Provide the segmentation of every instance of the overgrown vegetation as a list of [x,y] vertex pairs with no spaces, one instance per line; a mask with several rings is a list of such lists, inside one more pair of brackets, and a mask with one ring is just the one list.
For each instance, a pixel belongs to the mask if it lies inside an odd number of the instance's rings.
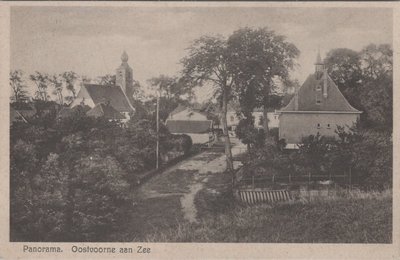
[[[11,241],[108,241],[108,235],[118,229],[127,213],[127,207],[132,204],[130,193],[132,188],[137,184],[138,176],[155,167],[155,155],[156,139],[155,122],[144,119],[131,122],[124,129],[118,124],[101,118],[97,119],[86,116],[83,108],[75,110],[72,116],[55,120],[55,113],[45,114],[31,119],[29,124],[22,122],[12,123],[10,134],[10,171]],[[190,152],[191,138],[185,135],[172,136],[164,126],[160,132],[160,145],[161,155],[169,154],[170,158]]]
[[298,202],[293,204],[277,205],[264,205],[249,207],[238,207],[215,216],[203,217],[198,224],[191,224],[183,222],[178,223],[172,228],[163,228],[146,236],[146,241],[151,242],[223,242],[290,243],[392,243],[392,197],[390,191],[379,193],[367,193],[354,191],[349,194],[328,200],[311,202]]

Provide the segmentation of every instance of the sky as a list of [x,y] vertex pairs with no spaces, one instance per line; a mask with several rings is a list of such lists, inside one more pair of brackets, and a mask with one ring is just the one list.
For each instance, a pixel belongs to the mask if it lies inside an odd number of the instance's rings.
[[[11,69],[21,69],[27,74],[37,71],[54,74],[72,70],[79,74],[94,78],[106,74],[114,74],[121,61],[121,54],[125,50],[129,56],[128,62],[133,69],[134,78],[147,88],[147,79],[163,74],[172,76],[177,75],[182,68],[179,62],[187,53],[187,49],[193,40],[203,35],[214,35],[219,34],[227,37],[234,31],[242,27],[267,27],[284,36],[300,50],[299,65],[291,76],[301,82],[314,70],[314,63],[319,48],[323,58],[329,50],[336,48],[348,48],[358,51],[370,43],[392,43],[392,10],[387,8],[331,8],[249,7],[58,7],[15,7],[11,7],[11,28],[10,32],[11,46]],[[207,94],[199,99],[205,98]]]

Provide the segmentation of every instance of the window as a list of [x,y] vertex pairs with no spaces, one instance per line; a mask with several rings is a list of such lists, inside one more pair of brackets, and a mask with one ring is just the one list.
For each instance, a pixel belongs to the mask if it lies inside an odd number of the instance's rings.
[[318,100],[317,98],[316,103],[318,105],[320,105],[321,104],[321,100]]
[[330,124],[327,124],[327,128],[330,129]]
[[234,120],[234,116],[231,116],[230,119],[232,123]]
[[319,85],[317,85],[316,88],[317,91],[320,91],[321,90],[321,86]]
[[319,130],[321,126],[320,127],[320,123],[319,124],[318,122],[317,127]]

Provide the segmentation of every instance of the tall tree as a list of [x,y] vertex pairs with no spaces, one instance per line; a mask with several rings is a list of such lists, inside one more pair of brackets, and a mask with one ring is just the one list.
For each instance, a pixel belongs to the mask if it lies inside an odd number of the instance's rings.
[[26,88],[28,87],[24,84],[23,79],[23,72],[20,70],[15,70],[10,72],[10,84],[12,91],[12,95],[11,99],[15,102],[19,102],[24,100],[27,99],[27,93]]
[[148,80],[151,86],[155,88],[159,88],[160,93],[161,91],[161,96],[163,96],[170,100],[170,99],[174,99],[177,100],[181,99],[183,95],[186,95],[191,96],[192,91],[187,85],[183,84],[183,80],[176,78],[178,77],[174,77],[163,75],[159,75],[158,77],[154,77]]
[[383,76],[383,75],[387,75],[392,74],[393,70],[393,51],[391,45],[387,44],[375,45],[377,44],[371,44],[367,46],[360,52],[362,68],[363,77],[366,79],[376,79]]
[[[233,173],[233,164],[230,139],[229,138],[226,115],[228,103],[232,96],[232,88],[234,83],[232,72],[229,70],[230,54],[228,50],[226,40],[219,36],[202,36],[194,41],[192,45],[189,48],[189,54],[181,61],[184,67],[183,72],[184,81],[192,87],[208,84],[214,86],[214,96],[218,96],[221,104],[221,118],[223,129],[223,133],[225,141],[226,170]],[[234,174],[232,174],[232,181],[234,184]]]
[[[268,108],[274,108],[276,99],[274,96],[277,91],[277,80],[284,82],[289,79],[289,73],[296,65],[295,60],[299,54],[299,50],[291,43],[286,41],[285,37],[274,32],[265,27],[256,29],[245,27],[234,32],[228,39],[227,44],[231,59],[229,63],[229,69],[232,73],[235,84],[235,89],[238,95],[241,106],[247,114],[251,113],[254,107],[263,107],[264,118],[267,118]],[[266,119],[263,122],[265,135],[268,136],[268,123]]]
[[75,83],[78,78],[78,76],[75,72],[71,71],[67,72],[64,72],[62,75],[64,81],[66,86],[66,89],[71,92],[71,96],[66,97],[66,98],[68,102],[72,102],[76,98],[76,94]]
[[360,52],[362,66],[363,82],[363,89],[360,94],[361,103],[367,112],[366,114],[367,120],[373,124],[373,126],[382,127],[392,131],[393,115],[393,50],[389,44],[382,44],[380,45],[370,44]]
[[54,89],[53,92],[54,96],[55,94],[57,98],[59,104],[63,105],[64,101],[63,94],[63,86],[61,77],[57,75],[51,75],[53,76],[49,76],[47,79],[50,85],[52,85]]
[[325,59],[324,58],[324,63],[331,78],[336,83],[343,94],[350,103],[351,105],[360,110],[364,109],[362,108],[360,97],[361,85],[363,78],[362,74],[360,54],[357,52],[350,49],[343,48],[334,49],[329,51]]
[[48,99],[48,95],[47,91],[48,85],[47,87],[48,81],[48,76],[45,74],[44,74],[37,71],[34,74],[30,75],[30,79],[36,84],[37,88],[35,95],[36,98],[43,101],[47,101]]

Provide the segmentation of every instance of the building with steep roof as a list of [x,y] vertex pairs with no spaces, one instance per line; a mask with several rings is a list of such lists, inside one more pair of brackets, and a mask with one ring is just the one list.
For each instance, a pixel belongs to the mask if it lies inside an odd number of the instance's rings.
[[167,119],[166,126],[171,134],[185,134],[191,137],[193,144],[201,144],[209,142],[211,137],[213,136],[213,120],[175,120]]
[[190,121],[207,120],[207,114],[201,110],[179,104],[172,112],[171,111],[168,118],[172,120],[186,120]]
[[[80,105],[84,105],[88,106],[92,109],[101,104],[110,106],[121,114],[123,115],[125,121],[129,120],[129,114],[134,111],[134,107],[132,106],[133,98],[133,79],[132,70],[128,64],[128,56],[125,51],[124,51],[121,57],[122,64],[117,68],[116,75],[116,85],[83,84],[76,98],[70,106],[73,107]],[[121,117],[115,114],[115,119],[119,120]],[[95,110],[100,112],[100,106]]]
[[295,148],[297,144],[301,143],[303,137],[314,135],[318,133],[325,136],[336,137],[335,131],[338,125],[346,127],[351,126],[358,120],[359,116],[362,112],[352,107],[340,91],[336,84],[329,76],[322,61],[319,52],[315,66],[315,73],[309,75],[301,87],[295,91],[295,94],[287,105],[279,111],[279,138],[285,140],[289,148]]

